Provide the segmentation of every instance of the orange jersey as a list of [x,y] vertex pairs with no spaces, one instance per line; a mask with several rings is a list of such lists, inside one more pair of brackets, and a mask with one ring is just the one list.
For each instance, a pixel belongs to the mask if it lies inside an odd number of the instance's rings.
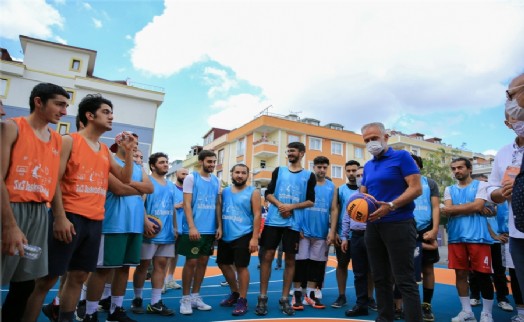
[[93,220],[103,220],[104,216],[104,207],[108,185],[108,178],[110,170],[109,150],[106,145],[100,142],[100,149],[96,152],[91,148],[82,136],[76,133],[69,134],[73,139],[71,153],[61,183],[62,198],[65,211],[77,214]]
[[50,138],[48,142],[44,142],[38,138],[25,118],[21,117],[11,119],[16,123],[18,130],[18,137],[11,150],[11,155],[9,167],[5,181],[9,196],[10,202],[35,202],[39,203],[51,201],[54,195],[58,177],[62,139],[58,133],[48,127],[50,134]]

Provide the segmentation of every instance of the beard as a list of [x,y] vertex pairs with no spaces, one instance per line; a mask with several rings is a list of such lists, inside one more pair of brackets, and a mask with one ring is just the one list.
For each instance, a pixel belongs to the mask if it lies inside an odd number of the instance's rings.
[[181,185],[183,185],[183,183],[184,179],[180,178],[177,178],[177,182]]
[[214,169],[214,166],[209,166],[211,167],[203,167],[203,171],[206,173],[213,173]]
[[232,182],[234,186],[239,187],[245,185],[247,181],[247,179],[242,181],[238,181],[232,178]]

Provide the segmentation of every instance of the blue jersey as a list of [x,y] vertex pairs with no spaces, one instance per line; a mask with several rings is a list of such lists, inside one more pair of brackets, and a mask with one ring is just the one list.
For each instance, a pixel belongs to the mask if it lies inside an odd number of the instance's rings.
[[[210,181],[207,181],[202,178],[199,173],[196,171],[192,173],[194,180],[193,185],[191,206],[193,214],[193,220],[196,227],[200,234],[216,234],[216,204],[219,191],[219,182],[217,177],[213,175],[210,175]],[[189,234],[189,228],[186,221],[183,225],[183,234]]]
[[[487,217],[486,219],[494,233],[497,234],[497,232],[499,229],[496,216],[492,216],[494,217]],[[501,243],[499,242],[501,241],[492,239],[493,243]]]
[[[143,201],[140,195],[124,196],[118,196],[109,191],[108,190],[106,197],[105,206],[105,215],[102,226],[102,233],[143,233],[144,229],[144,210]],[[142,182],[142,168],[134,163],[131,180],[137,182]],[[115,160],[121,167],[125,166],[125,163],[115,156]]]
[[[493,240],[490,235],[487,226],[487,221],[485,217],[478,213],[473,214],[453,216],[449,218],[447,226],[448,232],[448,243],[475,243],[492,244]],[[457,185],[450,186],[449,191],[453,205],[459,205],[473,202],[476,198],[477,193],[479,186],[479,181],[474,180],[467,186],[462,188]]]
[[[280,166],[279,169],[277,181],[275,187],[274,197],[283,204],[294,204],[306,201],[307,188],[308,182],[311,176],[311,171],[303,169],[303,170],[295,173],[290,171],[287,167]],[[290,217],[286,218],[282,217],[276,206],[270,203],[265,225],[270,226],[283,227],[287,227],[300,232],[299,221],[295,220],[296,216],[301,217],[305,209],[295,209]]]
[[[177,224],[178,234],[182,234],[182,229],[183,225],[186,221],[185,214],[183,207],[176,209],[176,218]],[[174,194],[175,201],[175,205],[179,204],[183,202],[183,192],[182,188],[175,185]]]
[[417,228],[417,231],[421,231],[429,226],[432,222],[432,214],[431,193],[427,177],[421,175],[422,194],[418,198],[414,200],[415,204],[414,214]]
[[325,180],[324,184],[320,185],[318,183],[315,187],[315,201],[314,206],[310,208],[306,208],[301,219],[301,226],[305,237],[324,239],[326,238],[329,230],[329,226],[332,202],[336,188],[330,180]]
[[165,181],[165,185],[158,183],[154,178],[150,177],[154,187],[154,192],[146,196],[145,206],[147,214],[153,215],[159,218],[162,223],[162,229],[155,237],[151,239],[144,237],[144,243],[163,244],[167,244],[174,243],[175,239],[173,221],[174,203],[175,205],[174,192],[175,188],[173,183],[167,180]]
[[244,190],[234,193],[229,186],[222,191],[222,232],[223,230],[222,240],[226,242],[230,242],[253,232],[254,215],[252,211],[252,207],[251,200],[253,192],[255,188],[251,186],[247,186]]
[[509,233],[508,222],[509,210],[507,200],[502,203],[497,205],[497,217],[496,215],[498,226],[498,231],[495,231],[499,234],[505,233]]

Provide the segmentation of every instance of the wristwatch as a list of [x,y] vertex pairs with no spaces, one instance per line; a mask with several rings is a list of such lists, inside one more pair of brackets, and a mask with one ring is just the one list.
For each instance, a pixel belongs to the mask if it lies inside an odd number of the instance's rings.
[[390,208],[391,212],[392,211],[396,210],[396,205],[392,202],[388,202],[388,204]]

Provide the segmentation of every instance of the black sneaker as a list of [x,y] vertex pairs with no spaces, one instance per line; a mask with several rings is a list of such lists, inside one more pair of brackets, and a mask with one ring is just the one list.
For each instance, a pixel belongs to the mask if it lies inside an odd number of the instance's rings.
[[237,302],[240,295],[238,292],[232,292],[228,297],[224,299],[220,302],[220,306],[227,307],[233,307]]
[[138,322],[128,317],[125,311],[122,307],[116,307],[114,312],[109,314],[106,320],[106,322]]
[[267,296],[261,297],[263,296],[258,296],[258,300],[257,305],[255,310],[255,314],[260,316],[264,316],[268,314],[268,310],[267,306],[268,298]]
[[170,316],[175,314],[174,311],[168,308],[163,303],[161,299],[160,301],[154,304],[155,305],[148,304],[147,309],[147,313],[150,314],[158,314],[162,316]]
[[75,313],[75,317],[77,321],[83,321],[86,313],[86,300],[82,300],[78,302],[77,307]]
[[295,312],[291,305],[290,304],[289,299],[285,298],[281,298],[279,301],[279,305],[282,312],[283,313],[290,316],[295,314]]
[[98,322],[97,313],[97,312],[92,313],[94,314],[86,314],[84,317],[83,322]]
[[134,298],[132,301],[130,310],[135,314],[141,314],[145,313],[145,311],[142,305],[143,305],[143,299],[141,298]]
[[371,298],[368,298],[368,309],[375,311],[378,311],[378,307],[376,302],[374,298],[373,297],[369,297]]
[[100,311],[109,312],[111,305],[111,296],[108,297],[104,299],[101,299],[98,304],[99,306],[98,311]]
[[334,303],[331,304],[331,307],[336,308],[340,308],[346,305],[347,305],[347,300],[345,295],[339,295]]
[[42,309],[43,314],[52,322],[58,322],[59,312],[59,305],[54,305],[53,303],[49,303],[49,304],[43,306]]
[[427,303],[423,303],[422,305],[423,321],[426,322],[431,322],[435,321],[435,317],[432,311],[431,304]]
[[302,292],[300,291],[294,291],[294,294],[292,298],[292,302],[291,304],[293,309],[296,310],[304,310],[304,307],[302,301]]

